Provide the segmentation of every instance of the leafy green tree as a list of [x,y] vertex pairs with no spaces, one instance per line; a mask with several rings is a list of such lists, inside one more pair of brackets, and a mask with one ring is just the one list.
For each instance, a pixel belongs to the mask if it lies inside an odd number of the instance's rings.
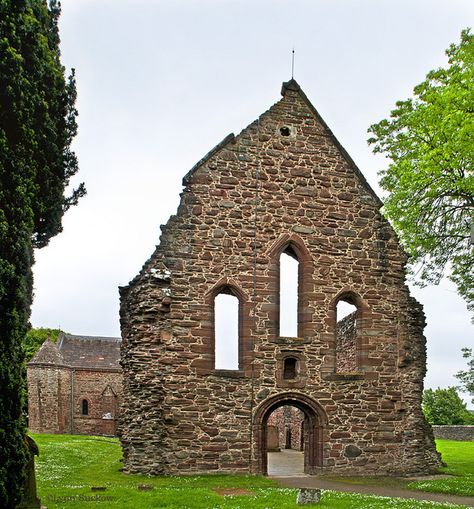
[[82,184],[68,197],[63,196],[65,188],[78,169],[76,157],[69,146],[76,132],[75,87],[74,73],[67,81],[60,60],[58,26],[59,4],[52,0],[48,6],[45,0],[0,0],[0,459],[0,507],[8,509],[15,507],[21,498],[26,457],[25,440],[25,423],[22,410],[23,359],[22,341],[27,332],[32,296],[32,281],[33,249],[46,246],[50,238],[61,231],[61,219],[65,210],[76,202],[86,192]]
[[384,205],[384,210],[396,229],[405,248],[411,257],[412,267],[417,268],[420,275],[419,284],[438,283],[447,268],[450,272],[448,277],[456,284],[460,295],[464,298],[470,310],[474,311],[474,247],[470,241],[470,234],[474,219],[474,66],[474,37],[467,28],[461,32],[461,43],[451,45],[446,52],[449,65],[445,68],[430,71],[423,82],[414,88],[414,97],[397,103],[389,118],[371,126],[368,131],[374,135],[367,141],[374,145],[373,152],[385,154],[391,161],[388,168],[379,173],[381,187],[389,193]]
[[446,389],[437,388],[436,390],[428,389],[423,392],[422,407],[426,418],[430,424],[441,425],[456,425],[469,424],[472,418],[466,408],[466,405],[459,396],[455,387],[450,387]]
[[461,391],[469,393],[473,397],[472,401],[474,404],[474,357],[473,350],[469,348],[462,348],[463,357],[467,359],[468,369],[465,371],[460,371],[455,375],[460,381],[462,385]]

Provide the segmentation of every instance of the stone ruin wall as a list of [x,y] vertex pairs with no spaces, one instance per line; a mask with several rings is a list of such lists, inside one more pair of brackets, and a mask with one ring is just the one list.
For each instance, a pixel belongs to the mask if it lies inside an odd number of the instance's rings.
[[[304,418],[304,413],[295,407],[289,406],[282,406],[275,410],[270,416],[266,425],[276,427],[278,432],[279,449],[285,449],[287,448],[299,451],[302,451],[302,426]],[[290,431],[290,437],[287,436],[288,431]]]
[[354,312],[338,321],[336,327],[336,334],[337,338],[336,343],[336,372],[341,373],[349,373],[357,371],[357,324],[356,313]]
[[[380,202],[373,196],[357,169],[296,85],[285,87],[283,99],[236,137],[229,137],[185,177],[179,210],[163,227],[159,246],[135,279],[121,293],[122,359],[125,401],[122,414],[121,433],[125,472],[160,474],[212,472],[255,473],[264,471],[261,441],[263,431],[258,426],[260,409],[282,395],[302,402],[313,401],[319,412],[322,456],[319,470],[371,474],[408,474],[435,471],[439,464],[430,429],[423,417],[420,404],[425,366],[424,321],[422,309],[409,295],[405,282],[405,257],[390,226],[379,212]],[[240,369],[236,371],[215,370],[213,348],[213,300],[219,290],[230,288],[240,300]],[[297,252],[300,264],[298,339],[278,336],[278,262],[281,251],[290,243]],[[347,293],[358,299],[357,373],[339,373],[336,367],[336,339],[335,308],[339,296]],[[299,360],[298,377],[292,381],[282,379],[282,361],[290,354]]]

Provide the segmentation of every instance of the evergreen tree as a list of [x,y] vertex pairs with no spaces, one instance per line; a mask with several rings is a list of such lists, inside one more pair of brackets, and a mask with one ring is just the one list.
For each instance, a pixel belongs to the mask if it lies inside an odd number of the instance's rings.
[[76,132],[75,87],[74,73],[66,80],[60,60],[58,26],[59,4],[52,0],[48,6],[45,0],[0,0],[0,507],[7,509],[14,508],[21,498],[26,457],[25,442],[25,423],[22,411],[23,358],[22,341],[27,331],[32,297],[32,281],[33,249],[46,246],[50,238],[61,231],[61,218],[66,209],[74,204],[86,192],[82,184],[68,197],[63,196],[65,188],[78,169],[76,157],[69,147]]

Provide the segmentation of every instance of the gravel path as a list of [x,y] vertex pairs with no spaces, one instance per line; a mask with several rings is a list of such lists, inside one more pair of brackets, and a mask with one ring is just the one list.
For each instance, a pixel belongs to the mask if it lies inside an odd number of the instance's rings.
[[448,502],[454,504],[464,505],[468,507],[474,507],[474,497],[458,496],[445,494],[433,493],[390,487],[357,485],[336,481],[322,479],[317,476],[293,476],[289,477],[271,476],[281,487],[300,488],[319,488],[325,490],[329,490],[345,492],[351,492],[395,498],[403,498],[439,502]]

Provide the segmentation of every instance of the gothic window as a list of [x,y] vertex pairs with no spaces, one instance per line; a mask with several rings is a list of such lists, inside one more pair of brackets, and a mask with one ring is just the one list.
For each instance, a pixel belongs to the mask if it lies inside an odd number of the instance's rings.
[[89,403],[87,399],[83,399],[81,403],[81,413],[86,416],[89,415]]
[[289,337],[298,337],[298,282],[299,264],[297,256],[290,245],[280,254],[280,280],[279,297],[280,306],[279,315],[280,319],[279,326],[279,335]]
[[337,302],[336,307],[336,372],[344,373],[357,371],[358,367],[357,353],[358,319],[358,309],[354,296],[349,294],[341,296]]
[[239,300],[233,293],[231,288],[225,287],[214,297],[214,325],[215,347],[215,369],[239,370]]

